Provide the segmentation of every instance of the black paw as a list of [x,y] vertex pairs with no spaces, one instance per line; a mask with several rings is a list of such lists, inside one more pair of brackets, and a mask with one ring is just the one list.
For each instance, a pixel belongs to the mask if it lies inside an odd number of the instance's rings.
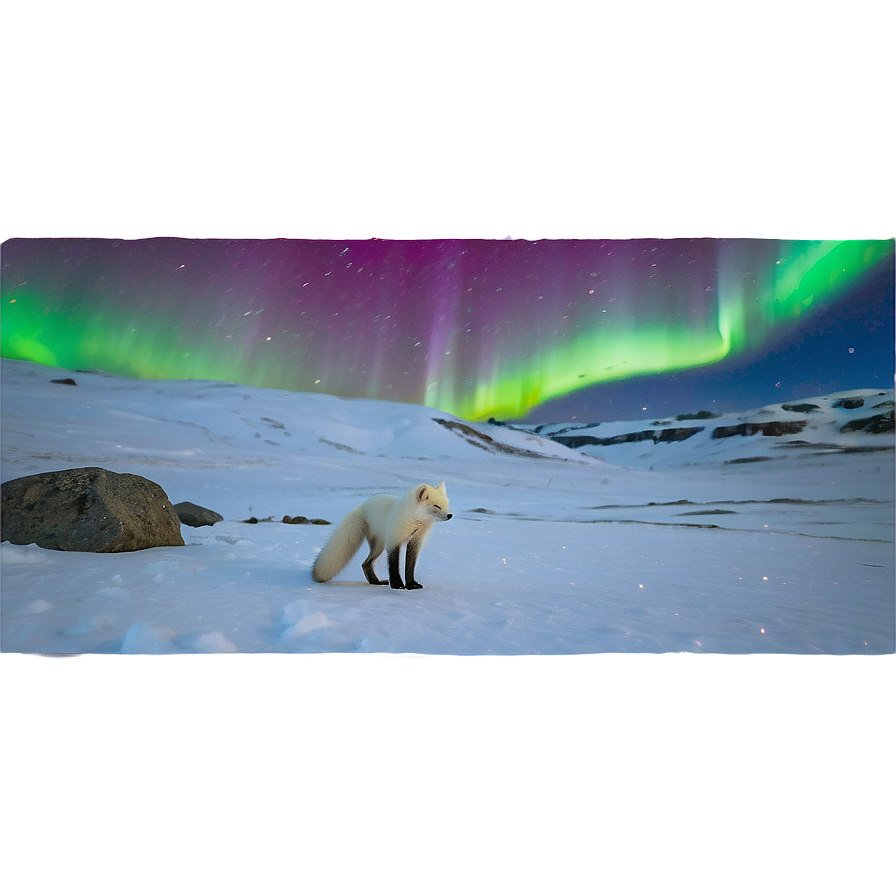
[[406,586],[407,590],[421,589],[424,587],[421,583],[414,581],[409,581]]

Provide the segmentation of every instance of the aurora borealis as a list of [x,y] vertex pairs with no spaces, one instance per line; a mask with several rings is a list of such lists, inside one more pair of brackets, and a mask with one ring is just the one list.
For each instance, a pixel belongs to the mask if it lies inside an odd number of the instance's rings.
[[215,379],[276,388],[424,404],[474,421],[491,417],[519,419],[543,403],[599,385],[702,368],[754,354],[804,327],[819,313],[855,299],[873,276],[888,292],[892,315],[892,282],[894,240],[825,242],[736,239],[547,240],[158,240],[12,239],[2,245],[2,355],[65,368],[95,368],[139,378]]

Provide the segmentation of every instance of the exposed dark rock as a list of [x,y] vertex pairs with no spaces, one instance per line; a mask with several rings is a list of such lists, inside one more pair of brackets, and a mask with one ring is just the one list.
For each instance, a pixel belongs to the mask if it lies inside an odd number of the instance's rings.
[[806,421],[798,420],[796,421],[778,421],[743,423],[731,426],[716,427],[711,434],[711,438],[716,439],[725,438],[737,435],[748,436],[760,433],[764,436],[778,437],[784,435],[798,434],[806,425]]
[[[349,453],[357,455],[363,455],[363,452],[356,449],[350,446],[330,440],[320,435],[317,440],[321,443],[326,444],[336,449],[348,452]],[[260,434],[256,433],[256,437],[260,437]]]
[[600,439],[592,436],[574,436],[552,435],[551,439],[569,448],[576,449],[588,446],[607,444],[607,440]]
[[683,441],[700,432],[703,431],[704,427],[678,427],[680,428],[662,429],[654,438],[655,443],[664,442],[676,442]]
[[158,484],[137,475],[116,473],[97,467],[88,467],[38,474],[9,481],[2,485],[2,538],[16,544],[32,544],[55,550],[91,552],[124,552],[163,546],[184,546],[179,520],[165,492]]
[[61,384],[65,384],[74,386],[77,385],[75,379],[68,377],[66,378],[55,379],[51,380],[52,383]]
[[894,410],[866,418],[851,421],[840,427],[840,432],[844,433],[863,432],[878,434],[894,432]]
[[551,439],[571,448],[579,448],[590,445],[605,446],[632,443],[651,440],[655,443],[682,441],[702,431],[704,427],[682,427],[659,430],[652,429],[620,434],[615,436],[603,438],[583,435],[552,435]]
[[304,516],[299,516],[293,517],[285,514],[281,521],[286,524],[326,525],[332,525],[329,521],[319,518],[314,518],[310,519]]
[[851,397],[849,398],[843,398],[833,403],[832,407],[835,408],[854,409],[864,407],[864,399],[861,397]]
[[840,446],[836,449],[838,453],[845,454],[862,454],[879,453],[883,452],[892,453],[895,447],[891,443],[886,445],[879,445],[871,446],[867,445],[849,446]]
[[678,516],[690,516],[713,515],[736,515],[737,512],[729,509],[714,508],[712,509],[690,511],[679,513]]
[[582,435],[556,435],[550,436],[554,441],[574,449],[592,445],[599,446],[622,444],[654,439],[654,430],[646,430],[638,432],[621,434],[616,436],[604,438]]
[[432,418],[434,422],[459,435],[470,444],[476,447],[489,452],[544,459],[544,455],[529,450],[508,445],[499,441],[469,425],[456,420],[449,420],[441,418]]
[[789,412],[810,413],[820,410],[818,405],[811,403],[801,403],[797,404],[782,404],[782,409]]
[[712,419],[721,415],[706,410],[702,410],[695,413],[683,414],[678,415],[674,418],[678,421],[693,420]]
[[189,502],[181,502],[174,506],[174,510],[178,517],[181,523],[192,527],[211,526],[223,520],[223,516],[214,511]]

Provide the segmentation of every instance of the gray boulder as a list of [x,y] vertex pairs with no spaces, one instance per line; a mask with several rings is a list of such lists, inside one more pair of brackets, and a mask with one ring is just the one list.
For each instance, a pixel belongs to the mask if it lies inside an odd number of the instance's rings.
[[33,475],[9,481],[2,484],[2,539],[17,544],[34,544],[53,550],[93,552],[124,552],[162,546],[184,546],[179,520],[165,492],[158,484],[137,475],[115,473],[96,466]]
[[216,512],[193,503],[185,501],[174,505],[174,510],[181,523],[192,527],[213,526],[214,524],[223,520],[223,516]]

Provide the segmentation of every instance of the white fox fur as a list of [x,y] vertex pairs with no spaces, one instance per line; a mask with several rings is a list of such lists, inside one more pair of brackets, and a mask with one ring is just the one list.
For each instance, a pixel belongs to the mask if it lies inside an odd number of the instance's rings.
[[[396,589],[414,589],[424,587],[414,579],[416,561],[423,543],[433,523],[452,519],[452,514],[448,512],[449,502],[443,481],[438,487],[420,483],[402,496],[378,495],[370,498],[345,516],[314,562],[312,573],[314,581],[323,583],[329,581],[345,568],[366,538],[370,552],[361,565],[369,584],[387,584]],[[389,582],[378,579],[373,570],[373,562],[386,550],[388,556]],[[405,582],[401,578],[399,568],[399,554],[401,546],[407,544],[405,564]]]

